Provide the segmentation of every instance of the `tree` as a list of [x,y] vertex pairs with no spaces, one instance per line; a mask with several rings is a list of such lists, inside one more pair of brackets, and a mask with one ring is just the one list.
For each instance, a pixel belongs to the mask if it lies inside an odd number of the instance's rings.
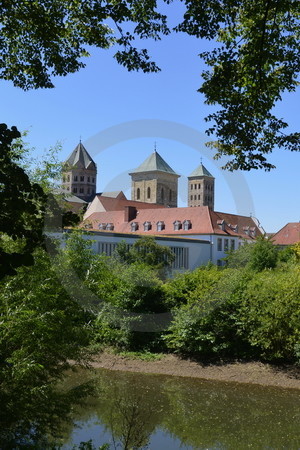
[[[199,91],[205,95],[207,105],[219,104],[222,109],[209,115],[205,120],[215,122],[207,131],[208,135],[214,134],[217,140],[208,144],[217,151],[216,158],[225,155],[232,157],[224,167],[230,170],[261,168],[269,170],[275,167],[266,159],[275,147],[299,152],[300,136],[299,132],[284,134],[288,124],[273,114],[273,106],[281,100],[283,92],[294,92],[298,84],[297,79],[300,67],[299,52],[299,20],[300,6],[297,0],[204,0],[197,2],[193,0],[180,0],[187,7],[182,20],[174,29],[199,38],[216,41],[216,47],[200,54],[211,70],[203,71],[202,76],[204,81]],[[89,56],[88,47],[93,46],[105,49],[115,45],[119,48],[115,55],[116,60],[129,70],[158,71],[157,65],[150,60],[146,49],[139,50],[133,44],[135,40],[147,38],[160,39],[162,35],[169,33],[166,16],[160,13],[155,0],[106,1],[88,0],[39,0],[32,2],[24,2],[1,0],[0,5],[0,78],[9,80],[23,89],[54,87],[51,77],[67,75],[84,67],[83,57]]]
[[[63,76],[77,71],[85,66],[81,58],[89,56],[88,47],[93,46],[106,49],[114,45],[120,46],[115,55],[118,62],[130,70],[142,69],[145,73],[159,70],[155,63],[150,61],[146,49],[139,50],[131,44],[135,38],[150,38],[159,39],[161,34],[168,33],[165,16],[156,11],[156,0],[146,0],[142,2],[134,0],[127,1],[123,0],[117,1],[112,0],[101,2],[94,0],[39,0],[35,1],[1,0],[0,5],[1,26],[0,31],[0,78],[14,81],[14,85],[26,90],[33,88],[49,88],[54,87],[51,76]],[[133,32],[129,25],[125,31],[124,24],[133,23]]]
[[299,48],[300,26],[299,18],[300,2],[287,0],[223,0],[204,0],[200,2],[185,0],[186,10],[183,21],[176,29],[197,37],[217,41],[218,45],[213,50],[202,52],[200,55],[212,70],[201,73],[204,81],[199,91],[205,95],[207,104],[213,105],[218,104],[223,108],[209,115],[205,120],[214,122],[213,126],[207,130],[208,135],[214,134],[218,140],[208,144],[217,151],[216,158],[226,155],[233,158],[223,167],[232,170],[239,169],[246,170],[261,168],[269,170],[275,167],[267,161],[266,155],[276,147],[299,152],[300,133],[285,134],[283,130],[288,127],[287,123],[273,114],[272,110],[277,101],[281,100],[283,91],[294,92],[298,84],[297,78],[300,70]]
[[272,240],[263,236],[258,237],[256,242],[253,246],[250,256],[249,263],[249,267],[254,270],[259,272],[265,269],[271,269],[276,267],[278,256],[278,251],[276,247],[272,242]]
[[175,258],[174,254],[170,248],[156,243],[155,238],[151,236],[145,236],[138,239],[131,248],[124,242],[119,243],[116,249],[116,255],[121,261],[131,263],[137,262],[138,263],[143,263],[148,265],[155,269],[159,270],[162,275],[165,275],[165,271],[171,266]]
[[20,157],[18,153],[13,147],[13,142],[21,136],[16,127],[9,128],[4,124],[0,124],[0,201],[2,209],[0,221],[0,279],[9,273],[11,275],[16,273],[16,268],[25,265],[33,264],[33,258],[32,254],[35,248],[43,244],[44,238],[43,234],[46,197],[42,188],[37,184],[31,182],[28,176],[25,172],[18,164]]

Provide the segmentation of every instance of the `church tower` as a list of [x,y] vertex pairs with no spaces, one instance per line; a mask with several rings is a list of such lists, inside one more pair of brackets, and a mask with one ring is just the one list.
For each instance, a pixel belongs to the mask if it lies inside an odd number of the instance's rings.
[[160,204],[166,206],[173,207],[177,207],[178,185],[178,179],[180,176],[174,172],[174,171],[155,150],[139,167],[129,174],[132,178],[131,199],[137,201]]
[[201,164],[192,172],[188,178],[188,207],[203,206],[208,206],[212,210],[214,210],[214,183],[215,179],[210,173],[204,166],[201,160]]
[[83,145],[80,140],[80,142],[73,151],[65,162],[63,168],[63,177],[62,188],[87,202],[91,201],[95,194],[96,190],[96,184],[97,168],[95,163]]

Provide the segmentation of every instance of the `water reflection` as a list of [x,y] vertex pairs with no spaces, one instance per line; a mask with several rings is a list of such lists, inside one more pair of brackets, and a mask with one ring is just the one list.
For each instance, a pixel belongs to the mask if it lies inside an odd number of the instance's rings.
[[[113,448],[131,449],[138,448],[162,449],[167,448],[168,440],[173,442],[173,448],[226,449],[243,449],[248,448],[257,449],[300,448],[300,395],[299,391],[227,383],[204,381],[195,379],[116,372],[100,369],[97,373],[96,379],[98,398],[91,399],[87,407],[76,412],[75,419],[82,424],[82,429],[77,433],[76,444],[93,436],[95,446],[109,441]],[[72,448],[70,433],[63,448]],[[93,433],[88,434],[87,423],[91,428],[91,418],[93,418]],[[81,373],[83,382],[87,374]],[[96,425],[98,429],[98,435],[94,435]]]

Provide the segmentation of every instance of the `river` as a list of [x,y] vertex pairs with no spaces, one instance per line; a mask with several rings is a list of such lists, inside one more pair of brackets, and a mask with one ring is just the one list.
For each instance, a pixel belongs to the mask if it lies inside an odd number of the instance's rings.
[[[71,449],[75,444],[92,439],[93,444],[97,447],[104,443],[109,443],[111,449],[147,448],[155,450],[200,449],[300,449],[300,392],[296,390],[234,383],[217,382],[198,379],[113,371],[98,369],[93,374],[96,391],[95,395],[87,400],[87,404],[74,412],[74,419],[76,426],[66,426],[63,442],[63,450]],[[69,376],[69,385],[85,382],[89,372],[80,371]]]

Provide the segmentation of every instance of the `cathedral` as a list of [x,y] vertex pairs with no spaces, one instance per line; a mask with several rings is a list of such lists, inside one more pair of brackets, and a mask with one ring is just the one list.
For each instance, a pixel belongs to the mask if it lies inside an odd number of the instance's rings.
[[[173,208],[177,208],[178,190],[178,178],[180,177],[159,154],[156,150],[138,167],[132,172],[128,174],[131,176],[131,200],[136,201],[160,205]],[[64,164],[62,187],[64,190],[88,203],[92,201],[96,193],[96,188],[97,166],[81,142],[80,142],[66,160]],[[188,176],[188,194],[187,203],[189,207],[206,206],[213,210],[214,208],[214,178],[204,166],[202,163]]]

